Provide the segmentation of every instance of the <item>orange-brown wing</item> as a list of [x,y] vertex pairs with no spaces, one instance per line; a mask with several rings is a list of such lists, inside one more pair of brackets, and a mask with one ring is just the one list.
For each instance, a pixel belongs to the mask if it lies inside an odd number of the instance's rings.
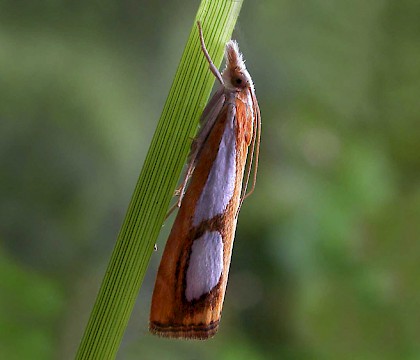
[[161,336],[205,339],[212,336],[216,333],[220,319],[226,287],[236,223],[248,146],[252,137],[253,123],[246,110],[245,104],[233,95],[226,101],[198,156],[195,169],[168,239],[159,268],[152,300],[150,320],[150,331]]

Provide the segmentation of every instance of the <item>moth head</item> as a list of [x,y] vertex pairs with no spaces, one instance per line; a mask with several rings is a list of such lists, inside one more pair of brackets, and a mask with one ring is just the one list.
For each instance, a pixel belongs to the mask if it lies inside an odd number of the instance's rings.
[[226,44],[225,53],[226,67],[223,72],[222,75],[223,80],[226,87],[232,90],[237,90],[239,91],[245,88],[252,88],[253,86],[252,80],[246,68],[242,55],[239,50],[237,42],[235,40],[231,40]]

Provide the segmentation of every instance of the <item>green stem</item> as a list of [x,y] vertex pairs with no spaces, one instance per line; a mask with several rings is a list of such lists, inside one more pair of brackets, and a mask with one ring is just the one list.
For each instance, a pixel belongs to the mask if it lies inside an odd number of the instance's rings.
[[201,52],[196,21],[201,20],[207,48],[216,66],[220,66],[223,55],[224,44],[229,40],[242,4],[242,0],[203,0],[192,25],[192,29],[161,116],[142,169],[98,295],[77,354],[77,359],[113,359],[116,355],[146,271],[154,246],[187,155],[190,143],[189,139],[195,132],[199,118],[210,93],[214,79]]

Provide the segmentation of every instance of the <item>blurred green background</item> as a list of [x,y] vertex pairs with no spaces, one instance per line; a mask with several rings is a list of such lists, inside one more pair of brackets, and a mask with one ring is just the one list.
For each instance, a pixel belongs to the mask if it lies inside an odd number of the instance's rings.
[[[245,1],[233,37],[238,40],[257,90],[264,125],[257,188],[241,210],[221,327],[217,337],[206,342],[169,341],[148,335],[147,325],[152,287],[171,220],[164,227],[117,358],[127,359],[420,359],[420,188],[419,183],[420,153],[420,2],[411,0],[367,1]],[[76,352],[152,136],[200,1],[22,1],[4,1],[0,2],[0,358],[4,359],[72,359]]]

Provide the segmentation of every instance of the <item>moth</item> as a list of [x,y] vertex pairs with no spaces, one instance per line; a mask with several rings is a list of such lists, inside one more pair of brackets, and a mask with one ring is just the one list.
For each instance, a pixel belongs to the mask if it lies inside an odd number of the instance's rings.
[[[152,299],[149,328],[152,333],[165,337],[195,339],[206,339],[212,337],[218,330],[226,288],[233,244],[239,210],[245,198],[254,191],[257,171],[261,129],[261,116],[252,80],[247,70],[236,41],[231,40],[226,44],[225,51],[226,67],[221,74],[213,63],[207,51],[204,40],[201,25],[197,22],[201,48],[212,72],[221,85],[205,108],[201,117],[199,131],[192,143],[184,180],[176,193],[179,197],[176,205],[179,209],[163,253],[157,276]],[[247,189],[252,174],[252,185]]]

